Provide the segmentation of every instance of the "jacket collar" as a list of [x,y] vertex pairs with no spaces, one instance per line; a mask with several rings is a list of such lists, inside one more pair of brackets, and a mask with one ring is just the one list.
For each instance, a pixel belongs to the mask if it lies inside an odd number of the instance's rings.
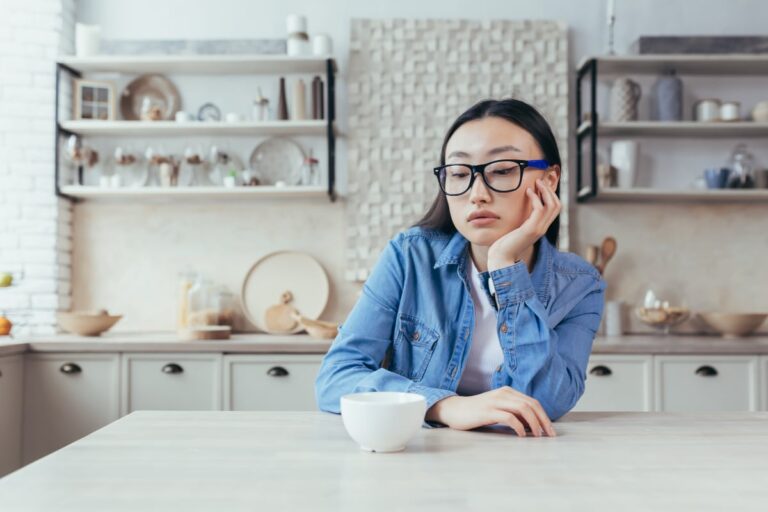
[[[541,303],[547,306],[550,298],[550,285],[552,279],[554,260],[556,249],[544,235],[536,244],[536,258],[531,278],[536,293]],[[462,272],[466,265],[466,258],[469,258],[469,242],[457,231],[453,235],[446,246],[440,254],[434,266],[435,269],[452,264],[460,265]]]

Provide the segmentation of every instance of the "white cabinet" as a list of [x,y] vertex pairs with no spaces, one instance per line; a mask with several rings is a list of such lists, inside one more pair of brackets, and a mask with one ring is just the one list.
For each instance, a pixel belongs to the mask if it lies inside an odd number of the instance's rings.
[[760,410],[764,411],[768,411],[768,356],[762,356],[759,361],[760,369],[759,371],[760,375],[760,387],[759,391],[760,401]]
[[711,411],[757,411],[758,399],[758,358],[754,356],[656,356],[654,372],[656,376],[656,394],[657,410],[668,412]]
[[221,354],[155,353],[125,353],[122,357],[122,413],[127,414],[136,410],[221,410]]
[[651,356],[624,355],[594,355],[589,361],[585,386],[585,392],[573,410],[578,411],[653,411],[653,406],[653,380],[652,376],[653,364]]
[[20,467],[21,462],[22,416],[23,355],[0,357],[0,478]]
[[50,353],[46,354],[29,354],[25,355],[24,372],[23,458],[25,464],[64,446],[119,418],[119,354]]
[[314,392],[314,384],[323,356],[319,355],[232,355],[224,357],[224,409],[230,410],[317,410]]

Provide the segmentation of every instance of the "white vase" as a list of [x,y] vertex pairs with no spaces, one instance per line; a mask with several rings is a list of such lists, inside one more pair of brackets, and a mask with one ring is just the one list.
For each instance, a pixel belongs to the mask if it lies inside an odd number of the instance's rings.
[[611,156],[610,158],[611,164],[616,170],[616,178],[618,188],[630,188],[634,187],[636,178],[639,147],[637,141],[628,140],[614,141],[611,146]]

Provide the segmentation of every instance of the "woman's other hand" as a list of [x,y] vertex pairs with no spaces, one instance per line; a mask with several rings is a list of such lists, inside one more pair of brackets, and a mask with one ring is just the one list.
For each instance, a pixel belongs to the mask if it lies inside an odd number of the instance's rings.
[[439,401],[428,410],[426,417],[427,421],[436,421],[458,430],[467,430],[488,425],[501,424],[509,426],[521,437],[526,437],[526,426],[530,430],[533,436],[539,437],[543,434],[554,437],[556,433],[548,416],[538,401],[510,387],[506,386],[473,396],[452,396]]

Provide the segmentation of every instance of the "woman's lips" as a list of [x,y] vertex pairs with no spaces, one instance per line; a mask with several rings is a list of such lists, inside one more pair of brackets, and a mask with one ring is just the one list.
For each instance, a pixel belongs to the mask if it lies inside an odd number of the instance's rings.
[[499,220],[498,218],[494,217],[478,217],[468,221],[472,226],[479,227],[487,226]]

